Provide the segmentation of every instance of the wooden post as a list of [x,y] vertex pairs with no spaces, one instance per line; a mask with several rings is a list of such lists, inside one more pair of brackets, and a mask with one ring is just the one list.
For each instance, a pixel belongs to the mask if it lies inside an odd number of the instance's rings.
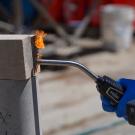
[[0,35],[0,135],[42,135],[40,128],[39,115],[37,91],[38,87],[37,77],[36,77],[32,75],[33,67],[33,55],[31,41],[31,37],[27,35]]

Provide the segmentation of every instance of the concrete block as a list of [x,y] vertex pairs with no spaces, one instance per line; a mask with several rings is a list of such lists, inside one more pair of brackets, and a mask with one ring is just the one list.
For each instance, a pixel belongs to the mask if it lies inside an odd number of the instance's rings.
[[31,36],[29,35],[0,35],[0,79],[7,79],[20,80],[24,80],[30,78],[31,76],[32,71],[33,67],[32,47],[31,42]]
[[39,116],[38,99],[37,94],[38,90],[38,86],[36,77],[33,77],[27,80],[0,80],[0,88],[1,86],[0,93],[0,135],[42,135],[42,132],[40,127]]

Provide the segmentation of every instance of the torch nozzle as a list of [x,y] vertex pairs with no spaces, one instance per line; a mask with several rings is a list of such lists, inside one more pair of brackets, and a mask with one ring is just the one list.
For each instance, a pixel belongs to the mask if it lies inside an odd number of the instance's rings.
[[86,74],[92,79],[96,82],[98,78],[98,76],[94,73],[92,72],[85,66],[84,65],[74,61],[60,60],[55,60],[41,59],[37,59],[37,63],[41,65],[45,65],[58,66],[72,66],[78,68],[84,72]]

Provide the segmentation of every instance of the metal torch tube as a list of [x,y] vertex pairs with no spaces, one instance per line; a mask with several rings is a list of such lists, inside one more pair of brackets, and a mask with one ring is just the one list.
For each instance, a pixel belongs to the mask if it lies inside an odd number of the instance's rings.
[[60,60],[54,60],[42,59],[38,59],[37,62],[38,64],[45,65],[60,66],[73,66],[80,69],[81,70],[91,78],[95,81],[97,81],[98,77],[97,75],[92,72],[85,66],[84,65],[77,62],[72,61]]

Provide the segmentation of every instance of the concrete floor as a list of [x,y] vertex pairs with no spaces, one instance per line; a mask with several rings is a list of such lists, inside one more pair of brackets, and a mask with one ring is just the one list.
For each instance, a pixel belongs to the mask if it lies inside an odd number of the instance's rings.
[[[90,135],[88,134],[101,135],[131,135],[135,134],[135,127],[130,126],[126,123],[119,124],[111,128],[107,128],[104,130],[93,132],[90,131],[98,127],[106,126],[114,122],[118,123],[121,119],[116,118],[115,114],[106,113],[102,111],[100,99],[99,95],[92,80],[84,74],[78,70],[74,68],[69,68],[68,70],[56,72],[43,72],[39,75],[40,91],[40,104],[42,116],[42,123],[44,135]],[[88,66],[91,70],[100,75],[108,75],[116,79],[123,77],[131,78],[135,79],[135,46],[132,46],[129,50],[120,52],[121,53],[115,53],[103,52],[96,54],[84,56],[80,58],[76,59],[78,61]]]

